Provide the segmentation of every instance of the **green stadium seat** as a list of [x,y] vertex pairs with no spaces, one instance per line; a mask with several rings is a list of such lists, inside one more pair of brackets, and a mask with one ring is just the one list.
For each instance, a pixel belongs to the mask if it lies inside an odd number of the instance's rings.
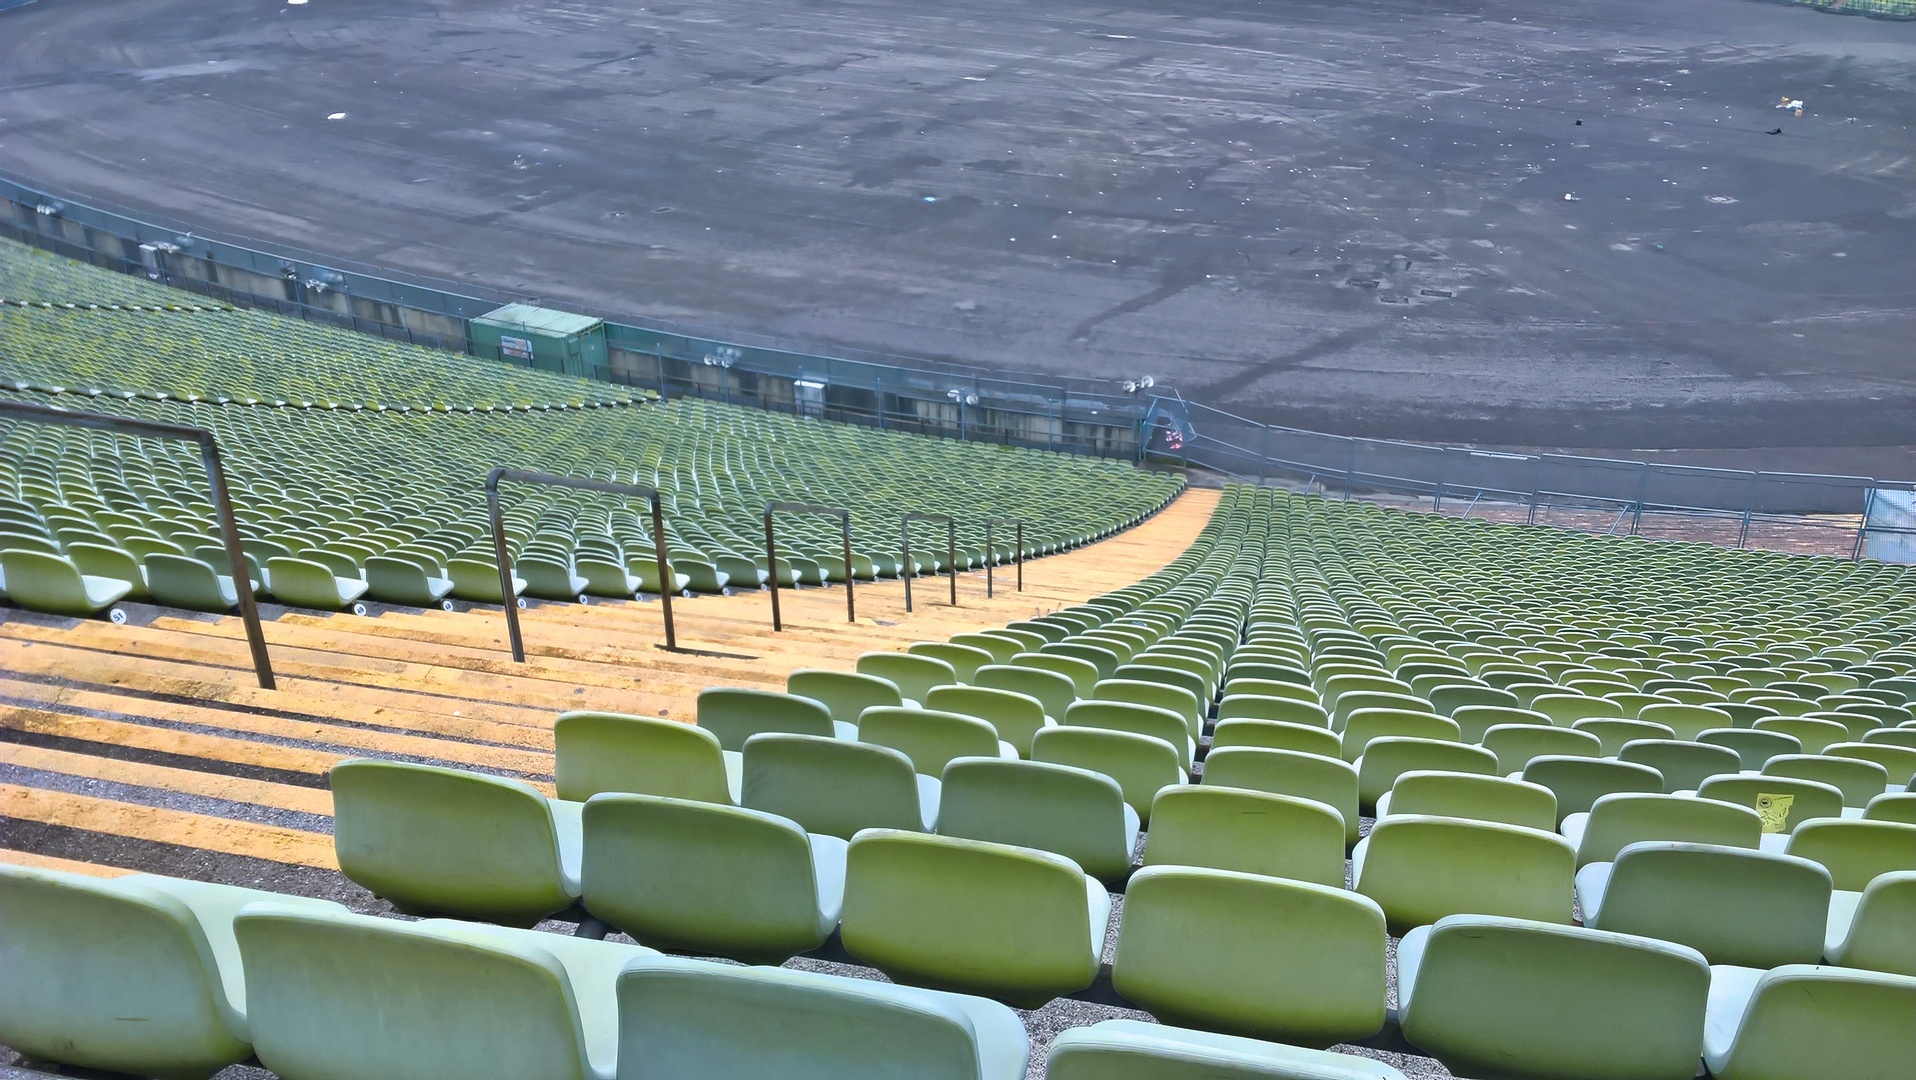
[[1356,845],[1360,837],[1358,772],[1354,766],[1339,759],[1304,752],[1250,747],[1236,747],[1214,750],[1205,761],[1202,784],[1262,791],[1316,801],[1337,810],[1344,820],[1346,848]]
[[1128,1020],[1107,1020],[1093,1025],[1066,1030],[1052,1042],[1045,1073],[1048,1080],[1405,1080],[1403,1072],[1364,1057]]
[[697,718],[699,727],[712,733],[725,751],[742,751],[745,741],[754,734],[777,732],[856,740],[858,726],[834,721],[825,706],[811,699],[778,692],[729,687],[712,687],[700,691],[697,700]]
[[1111,886],[1120,885],[1130,872],[1140,827],[1139,814],[1124,802],[1122,788],[1110,776],[1067,765],[987,757],[953,759],[943,770],[938,834],[1052,852],[1074,861],[1088,874]]
[[1598,798],[1606,795],[1629,792],[1662,793],[1665,787],[1662,775],[1653,768],[1612,759],[1572,756],[1545,755],[1531,758],[1521,771],[1521,779],[1551,789],[1556,796],[1559,821],[1571,814],[1587,812]]
[[1828,964],[1916,977],[1916,872],[1902,871],[1879,874],[1860,892],[1839,890],[1833,893],[1823,957]]
[[743,764],[739,753],[723,750],[718,737],[703,728],[665,719],[599,712],[577,711],[562,714],[554,723],[556,791],[560,799],[580,803],[603,792],[637,793],[736,805],[740,797]]
[[1377,1034],[1385,1020],[1385,918],[1375,902],[1339,887],[1225,870],[1166,865],[1144,867],[1129,882],[1111,977],[1114,990],[1166,1023],[1322,1047]]
[[1209,784],[1201,786],[1180,785],[1163,788],[1155,798],[1142,861],[1146,867],[1171,865],[1210,868],[1298,880],[1341,888],[1345,882],[1343,817],[1334,807],[1312,800],[1260,791]]
[[1458,1075],[1602,1080],[1620,1076],[1643,1080],[1688,1080],[1696,1074],[1711,993],[1711,971],[1701,954],[1684,946],[1602,931],[1512,918],[1454,915],[1408,933],[1397,949],[1400,1012],[1403,1035]]
[[1712,969],[1703,1058],[1710,1075],[1718,1080],[1787,1080],[1812,1076],[1843,1077],[1847,1080],[1890,1080],[1907,1075],[1907,1063],[1916,1059],[1916,1025],[1908,1021],[1916,1011],[1916,977],[1807,965],[1787,965],[1767,970],[1725,966]]
[[1743,728],[1716,728],[1699,733],[1695,741],[1701,744],[1719,746],[1735,751],[1739,756],[1742,770],[1759,770],[1771,757],[1802,752],[1802,742],[1794,736],[1783,732],[1758,730]]
[[1213,732],[1211,747],[1212,752],[1233,747],[1256,747],[1293,750],[1341,759],[1341,739],[1327,728],[1283,721],[1234,718],[1219,720]]
[[1527,724],[1499,724],[1487,730],[1481,746],[1497,755],[1500,772],[1520,774],[1532,759],[1541,756],[1578,756],[1594,758],[1602,756],[1601,740],[1589,733],[1561,727],[1545,727]]
[[1897,822],[1824,818],[1802,822],[1791,832],[1786,848],[1789,854],[1811,860],[1827,868],[1833,878],[1836,890],[1861,891],[1875,878],[1885,873],[1916,870],[1916,825]]
[[1655,769],[1663,777],[1663,792],[1694,791],[1710,776],[1738,772],[1742,767],[1741,759],[1735,750],[1725,746],[1673,739],[1642,739],[1623,744],[1618,755],[1619,760]]
[[658,956],[648,948],[539,932],[441,920],[410,922],[344,913],[315,913],[276,902],[249,904],[233,921],[245,973],[248,1025],[260,1064],[282,1077],[323,1076],[340,1080],[380,1080],[401,1076],[429,1080],[485,1080],[537,1077],[559,1080],[612,1080],[618,1073],[617,978],[626,965]]
[[881,706],[866,709],[859,721],[859,739],[864,742],[894,748],[909,757],[918,773],[930,777],[941,777],[947,762],[960,757],[995,756],[1010,760],[1018,760],[1018,750],[1010,743],[999,739],[996,729],[987,722],[968,715],[931,710]]
[[[934,687],[958,684],[958,679],[954,667],[944,661],[927,656],[909,653],[866,653],[857,658],[856,667],[858,674],[884,679],[896,686],[900,695],[915,706],[921,705]],[[872,701],[866,706],[894,703]],[[803,692],[793,689],[794,694]]]
[[1087,727],[1132,733],[1159,739],[1177,751],[1179,768],[1189,771],[1196,748],[1185,719],[1170,710],[1118,701],[1082,700],[1070,704],[1061,720],[1066,727]]
[[662,960],[629,965],[617,978],[620,1045],[640,1048],[641,1062],[619,1076],[659,1080],[777,1077],[781,1080],[889,1080],[900,1077],[934,1077],[953,1080],[1024,1080],[1030,1043],[1017,1013],[994,1001],[821,973],[761,967],[742,968],[690,961]]
[[938,818],[940,787],[938,779],[917,773],[907,755],[888,747],[817,736],[769,733],[748,737],[742,756],[741,805],[792,820],[807,832],[849,839],[862,829],[879,828],[932,831]]
[[61,555],[15,548],[0,549],[0,582],[4,582],[6,594],[13,603],[29,609],[60,615],[91,616],[109,608],[132,592],[134,586],[130,581],[82,574],[73,561]]
[[1188,690],[1176,686],[1132,680],[1107,679],[1094,683],[1080,695],[1093,700],[1118,702],[1143,705],[1174,712],[1184,719],[1188,736],[1193,739],[1201,735],[1205,711],[1203,703]]
[[646,945],[667,950],[725,957],[747,963],[776,964],[823,945],[837,926],[843,899],[846,841],[829,835],[809,835],[792,821],[768,813],[709,802],[641,795],[601,794],[589,799],[582,814],[583,838],[582,902],[589,913]]
[[899,982],[993,997],[1023,1008],[1036,1008],[1054,997],[1087,989],[1098,974],[1111,905],[1104,887],[1067,858],[1031,849],[879,828],[856,836],[849,847],[841,937],[847,952]]
[[1639,841],[1625,846],[1613,862],[1592,862],[1577,871],[1577,892],[1585,926],[1685,944],[1703,953],[1712,963],[1764,967],[1815,961],[1821,957],[1831,901],[1831,876],[1819,865],[1806,859],[1742,848],[1668,841]]
[[1358,770],[1360,811],[1374,809],[1378,800],[1390,791],[1400,775],[1413,770],[1429,770],[1494,776],[1498,763],[1495,755],[1479,747],[1449,740],[1386,736],[1372,739],[1354,764]]
[[331,901],[289,897],[249,889],[143,874],[106,879],[59,871],[0,864],[0,1007],[0,1043],[36,1061],[148,1076],[207,1076],[251,1057],[244,983],[233,927],[235,913],[261,899],[276,899],[300,911],[345,912]]
[[1866,820],[1896,821],[1905,823],[1916,824],[1916,791],[1906,793],[1886,793],[1871,800],[1863,815]]
[[1861,810],[1873,797],[1887,792],[1889,781],[1887,770],[1877,762],[1856,758],[1827,756],[1818,754],[1780,755],[1767,761],[1761,771],[1764,777],[1786,777],[1814,781],[1836,787],[1842,794],[1844,807]]
[[1178,750],[1160,738],[1101,728],[1058,726],[1039,731],[1033,739],[1031,760],[1072,766],[1103,774],[1118,782],[1126,804],[1138,815],[1142,824],[1148,827],[1151,807],[1158,791],[1167,786],[1185,783],[1188,777],[1180,762]]
[[1567,842],[1554,834],[1512,825],[1448,818],[1396,815],[1379,821],[1352,852],[1352,868],[1355,890],[1379,902],[1395,935],[1454,914],[1484,914],[1567,924],[1571,921],[1575,852]]
[[1503,823],[1548,831],[1557,826],[1556,801],[1553,791],[1540,785],[1503,777],[1452,771],[1409,770],[1398,774],[1390,790],[1377,798],[1377,818],[1398,814],[1447,817]]
[[817,669],[798,669],[787,677],[787,693],[819,702],[829,710],[834,721],[856,725],[864,709],[875,706],[903,706],[906,700],[897,684],[888,679],[868,674]]
[[995,662],[995,658],[989,653],[974,646],[945,642],[917,642],[908,647],[907,653],[933,658],[950,665],[959,684],[971,684],[979,667]]
[[928,709],[971,716],[991,724],[1003,740],[1013,745],[1022,757],[1030,758],[1033,738],[1042,730],[1056,726],[1056,721],[1045,714],[1043,703],[1030,695],[978,686],[940,686],[931,691],[923,705]]
[[1040,701],[1045,715],[1062,722],[1065,712],[1077,698],[1076,686],[1069,677],[1054,672],[1004,663],[981,666],[974,677],[974,686],[1022,694]]

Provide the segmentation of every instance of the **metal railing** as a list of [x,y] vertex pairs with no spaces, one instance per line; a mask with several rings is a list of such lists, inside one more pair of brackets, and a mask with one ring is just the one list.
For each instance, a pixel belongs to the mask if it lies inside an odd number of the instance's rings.
[[513,661],[523,663],[526,659],[520,625],[518,594],[505,535],[498,485],[503,480],[646,498],[650,504],[655,552],[667,650],[677,650],[672,603],[675,579],[669,566],[659,491],[655,488],[500,467],[489,472],[485,487],[495,556],[500,574],[500,587]]
[[957,577],[955,531],[955,519],[949,515],[943,514],[912,512],[901,517],[902,556],[900,569],[904,582],[905,607],[908,613],[914,611],[911,586],[916,566],[910,551],[910,523],[914,521],[943,522],[947,527],[948,557],[948,573],[950,581],[950,604],[957,607]]
[[237,602],[260,688],[270,690],[276,689],[276,680],[272,671],[247,564],[224,475],[218,444],[213,432],[203,428],[0,400],[0,416],[28,422],[106,431],[119,434],[193,442],[199,445],[231,573]]
[[854,591],[855,573],[852,561],[850,515],[849,509],[815,504],[796,502],[771,501],[767,503],[763,515],[772,615],[775,633],[782,630],[782,622],[779,595],[779,578],[774,527],[774,511],[835,516],[840,519],[842,528],[844,577],[845,577],[848,622],[856,623]]
[[995,596],[993,584],[993,567],[997,560],[995,547],[993,543],[993,526],[998,523],[1009,523],[1015,526],[1014,556],[1017,574],[1017,591],[1023,592],[1023,575],[1024,547],[1022,539],[1023,520],[1018,518],[992,517],[986,519],[985,528],[987,598]]

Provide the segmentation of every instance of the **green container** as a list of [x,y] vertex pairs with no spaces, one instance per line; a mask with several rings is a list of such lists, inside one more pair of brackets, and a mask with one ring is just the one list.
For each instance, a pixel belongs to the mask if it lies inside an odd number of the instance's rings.
[[605,331],[603,319],[515,303],[504,306],[471,321],[469,332],[474,354],[518,366],[606,381],[609,371]]

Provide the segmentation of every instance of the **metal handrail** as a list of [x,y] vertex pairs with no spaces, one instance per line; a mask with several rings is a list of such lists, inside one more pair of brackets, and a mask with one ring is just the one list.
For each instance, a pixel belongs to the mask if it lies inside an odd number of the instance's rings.
[[491,527],[511,650],[515,662],[526,662],[518,614],[519,604],[513,582],[510,556],[507,550],[497,484],[503,479],[521,483],[549,485],[619,495],[646,497],[650,505],[667,650],[677,649],[672,607],[673,577],[668,562],[659,492],[654,488],[501,467],[495,467],[489,474],[485,485]]
[[1017,568],[1017,591],[1023,592],[1023,578],[1022,569],[1024,558],[1022,535],[1023,520],[1019,518],[991,517],[985,522],[987,595],[989,599],[995,595],[993,585],[993,568],[995,561],[995,548],[993,544],[993,526],[997,523],[1012,523],[1016,527],[1014,560]]
[[907,513],[901,517],[901,533],[903,544],[903,555],[900,568],[904,581],[905,604],[907,613],[913,612],[911,585],[915,565],[910,555],[909,524],[915,520],[922,521],[943,522],[947,525],[948,543],[948,570],[950,581],[950,601],[953,607],[957,606],[957,595],[956,591],[957,573],[955,553],[955,519],[945,514],[919,513]]
[[210,430],[195,426],[179,425],[9,401],[0,401],[0,415],[30,422],[109,431],[121,434],[188,441],[199,444],[232,575],[239,613],[244,623],[257,678],[262,689],[276,689],[250,576],[225,479],[216,437]]
[[771,597],[771,607],[775,633],[782,630],[782,623],[779,596],[779,585],[773,520],[775,511],[829,515],[840,517],[843,533],[843,557],[847,598],[847,621],[855,624],[854,579],[850,539],[850,514],[848,509],[815,504],[796,502],[770,501],[766,505],[763,515]]

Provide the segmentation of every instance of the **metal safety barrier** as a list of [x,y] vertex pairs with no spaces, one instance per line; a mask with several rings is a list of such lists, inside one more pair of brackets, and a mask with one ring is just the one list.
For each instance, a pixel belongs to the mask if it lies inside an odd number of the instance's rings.
[[107,431],[120,434],[194,442],[199,445],[232,576],[240,616],[243,621],[259,685],[268,690],[276,688],[245,556],[225,480],[217,440],[211,431],[198,427],[172,424],[9,401],[0,401],[0,416],[28,422]]
[[843,558],[845,578],[848,622],[855,622],[854,578],[850,537],[850,514],[848,509],[822,505],[796,502],[771,501],[767,503],[763,515],[769,583],[771,591],[771,608],[775,632],[782,630],[774,521],[774,511],[827,515],[840,517],[843,533]]
[[519,606],[503,524],[498,485],[503,480],[647,498],[650,506],[666,642],[665,649],[677,649],[672,604],[674,578],[669,567],[659,492],[654,488],[501,467],[496,467],[489,474],[485,486],[496,561],[499,569],[502,600],[513,659],[522,663],[526,660],[518,612]]
[[910,539],[909,524],[914,521],[943,522],[947,527],[948,553],[948,568],[950,583],[950,601],[953,607],[957,606],[956,580],[957,576],[955,538],[955,521],[950,515],[926,513],[906,513],[901,520],[901,533],[903,550],[900,570],[904,581],[905,604],[907,613],[913,611],[911,584],[914,576],[915,565],[910,553]]
[[1015,545],[1014,558],[1017,574],[1017,591],[1023,592],[1023,577],[1024,547],[1022,539],[1023,520],[1018,518],[990,517],[985,522],[987,595],[989,599],[995,595],[993,583],[993,567],[996,561],[996,554],[993,542],[993,526],[998,523],[1009,523],[1015,526]]

